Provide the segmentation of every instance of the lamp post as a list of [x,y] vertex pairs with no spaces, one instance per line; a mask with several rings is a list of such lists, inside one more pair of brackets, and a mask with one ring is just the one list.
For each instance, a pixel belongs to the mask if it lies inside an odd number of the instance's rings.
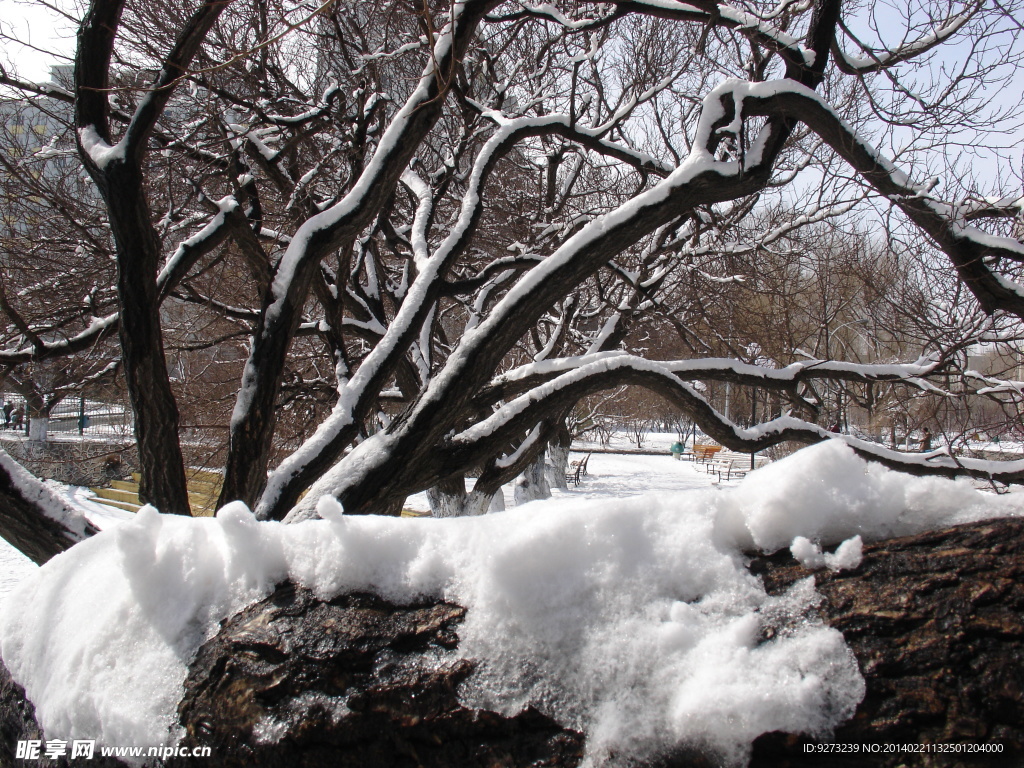
[[[830,343],[833,337],[837,333],[844,328],[855,326],[866,327],[871,321],[867,318],[859,318],[844,323],[831,330],[826,327],[825,354],[826,359],[831,359],[830,347]],[[836,423],[841,431],[844,427],[848,430],[848,422],[845,416],[843,402],[843,396],[841,386],[837,393],[837,412]],[[849,344],[841,339],[846,347],[849,348]]]

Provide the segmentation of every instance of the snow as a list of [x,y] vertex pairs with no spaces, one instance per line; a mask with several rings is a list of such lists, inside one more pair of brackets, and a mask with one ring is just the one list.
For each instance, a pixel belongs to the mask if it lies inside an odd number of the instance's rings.
[[39,567],[16,549],[8,544],[5,540],[0,539],[0,610],[6,596],[23,580],[35,571]]
[[125,144],[123,140],[117,144],[112,146],[100,136],[94,125],[89,125],[79,130],[79,139],[83,149],[92,161],[101,171],[105,170],[108,164],[113,161],[123,161],[125,157]]
[[825,566],[834,571],[851,570],[859,566],[863,557],[863,541],[860,536],[856,536],[842,543],[834,553],[823,553],[819,545],[802,536],[797,536],[790,547],[791,555],[805,567],[809,569],[819,569]]
[[[530,703],[566,724],[587,730],[590,765],[601,765],[611,753],[639,758],[680,743],[711,749],[727,764],[743,764],[752,738],[775,729],[822,735],[852,714],[863,693],[863,681],[841,635],[814,619],[815,591],[807,579],[782,596],[771,597],[745,568],[743,550],[788,547],[805,554],[844,542],[823,564],[838,569],[858,566],[861,542],[987,517],[1022,513],[1024,499],[982,493],[965,482],[908,477],[862,461],[841,441],[828,441],[757,471],[733,487],[698,488],[698,471],[668,457],[592,455],[586,483],[599,499],[567,493],[505,512],[468,518],[412,519],[345,515],[334,500],[318,502],[323,519],[290,525],[259,521],[239,503],[222,509],[216,519],[190,519],[145,509],[126,523],[102,532],[32,572],[11,595],[0,618],[0,651],[14,678],[24,685],[49,738],[97,738],[104,744],[162,744],[177,739],[176,707],[189,660],[222,619],[265,595],[287,577],[326,598],[346,590],[370,590],[397,602],[429,594],[467,607],[459,652],[480,661],[479,673],[459,693],[465,703],[513,713]],[[599,486],[602,476],[615,477],[629,462],[646,467],[650,480],[690,489],[621,499]]]
[[[48,481],[43,484],[77,517],[83,517],[94,527],[101,530],[118,524],[133,517],[132,513],[114,508],[92,501],[93,492],[87,488],[66,486]],[[0,613],[2,613],[5,599],[21,581],[37,570],[38,566],[0,537]]]

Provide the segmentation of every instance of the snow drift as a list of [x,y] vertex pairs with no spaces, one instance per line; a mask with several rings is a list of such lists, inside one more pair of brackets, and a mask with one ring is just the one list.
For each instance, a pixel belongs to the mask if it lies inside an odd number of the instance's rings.
[[[744,550],[790,547],[817,563],[813,552],[859,536],[865,541],[971,520],[1020,513],[1018,498],[981,493],[962,481],[910,478],[864,462],[842,443],[830,440],[751,474],[739,487],[605,501],[550,500],[483,517],[434,520],[344,516],[336,501],[320,500],[321,519],[293,525],[257,521],[240,503],[223,508],[215,519],[189,519],[145,509],[132,521],[93,537],[47,563],[14,591],[0,620],[0,651],[13,676],[25,687],[48,738],[94,738],[111,745],[172,743],[179,737],[175,714],[189,660],[221,620],[262,597],[287,578],[327,598],[346,590],[369,590],[395,602],[426,594],[459,603],[469,610],[460,631],[460,654],[481,660],[480,670],[460,692],[465,704],[512,713],[530,703],[561,722],[587,731],[590,762],[598,766],[610,751],[641,757],[685,744],[711,750],[728,763],[742,763],[755,736],[775,729],[823,735],[853,713],[863,694],[863,681],[842,636],[814,618],[815,593],[810,579],[773,598],[744,567]],[[828,562],[855,568],[860,544],[852,540]]]

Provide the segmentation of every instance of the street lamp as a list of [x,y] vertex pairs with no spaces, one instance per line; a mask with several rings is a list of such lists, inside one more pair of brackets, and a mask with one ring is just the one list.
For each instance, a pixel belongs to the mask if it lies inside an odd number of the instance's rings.
[[[860,318],[843,323],[830,331],[826,326],[825,357],[831,360],[830,343],[834,335],[844,328],[855,326],[867,327],[871,321],[867,318]],[[848,422],[845,416],[843,401],[843,392],[841,386],[837,393],[837,413],[836,424],[840,430],[845,426],[848,431]],[[849,344],[841,339],[839,340],[849,349]]]

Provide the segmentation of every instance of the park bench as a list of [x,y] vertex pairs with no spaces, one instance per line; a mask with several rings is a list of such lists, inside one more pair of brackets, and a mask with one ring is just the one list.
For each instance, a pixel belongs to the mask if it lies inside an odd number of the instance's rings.
[[580,484],[583,476],[587,475],[587,467],[589,459],[592,454],[588,453],[582,460],[578,460],[570,463],[569,469],[565,474],[566,484],[572,483],[575,487]]
[[737,479],[743,477],[748,471],[747,467],[737,461],[734,457],[728,456],[724,457],[716,458],[707,463],[705,468],[708,473],[716,475],[720,482],[724,480]]
[[692,455],[694,461],[705,463],[709,461],[717,453],[723,449],[723,446],[715,444],[697,444],[693,446]]
[[[751,470],[751,456],[747,454],[722,450],[705,464],[705,472],[718,475],[719,481],[742,478]],[[768,463],[768,458],[759,456],[754,459],[754,468],[758,468]]]

